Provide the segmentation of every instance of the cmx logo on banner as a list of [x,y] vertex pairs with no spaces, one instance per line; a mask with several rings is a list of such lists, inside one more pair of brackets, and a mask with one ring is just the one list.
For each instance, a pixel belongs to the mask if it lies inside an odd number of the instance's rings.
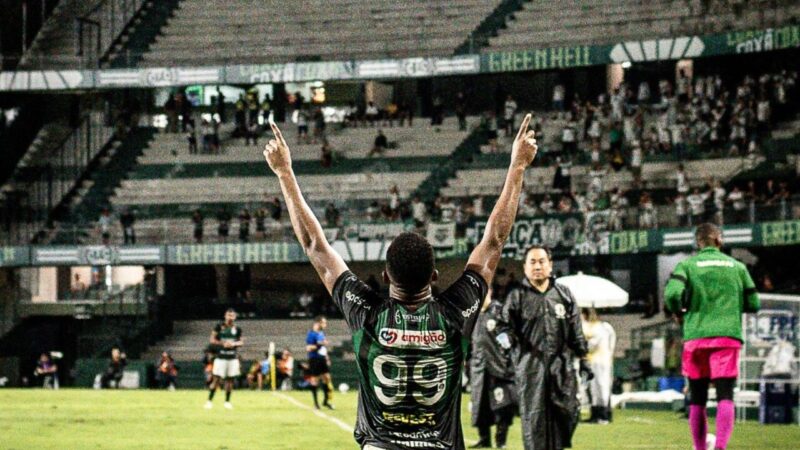
[[[503,256],[519,259],[524,257],[524,252],[530,245],[544,245],[559,253],[568,253],[575,245],[582,232],[583,218],[581,214],[560,214],[533,218],[517,218],[503,252]],[[476,236],[481,237],[485,231],[486,221],[480,221],[475,224]]]

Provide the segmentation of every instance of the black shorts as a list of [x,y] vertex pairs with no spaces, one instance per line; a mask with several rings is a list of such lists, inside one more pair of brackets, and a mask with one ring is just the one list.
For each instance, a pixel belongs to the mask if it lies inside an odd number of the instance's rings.
[[308,360],[309,366],[309,374],[312,376],[318,376],[323,375],[329,373],[329,368],[328,363],[326,358],[312,358]]

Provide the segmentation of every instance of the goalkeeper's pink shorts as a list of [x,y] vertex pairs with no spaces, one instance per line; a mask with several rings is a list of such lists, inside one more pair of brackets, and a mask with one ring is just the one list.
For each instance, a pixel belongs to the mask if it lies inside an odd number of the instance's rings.
[[685,342],[682,357],[682,374],[690,379],[703,379],[734,378],[738,377],[741,342],[737,339],[726,337],[715,337],[690,340]]

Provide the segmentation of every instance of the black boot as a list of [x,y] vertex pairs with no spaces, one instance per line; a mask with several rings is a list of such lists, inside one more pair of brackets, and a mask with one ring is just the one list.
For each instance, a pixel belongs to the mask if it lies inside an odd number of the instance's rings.
[[509,425],[507,424],[498,424],[496,428],[495,440],[496,448],[501,449],[506,448],[506,442],[508,433]]
[[591,411],[590,418],[585,421],[587,423],[596,423],[598,420],[600,415],[599,410],[599,408],[595,406],[591,406]]
[[491,448],[491,431],[490,427],[479,427],[479,437],[480,435],[479,441],[475,444],[468,448]]

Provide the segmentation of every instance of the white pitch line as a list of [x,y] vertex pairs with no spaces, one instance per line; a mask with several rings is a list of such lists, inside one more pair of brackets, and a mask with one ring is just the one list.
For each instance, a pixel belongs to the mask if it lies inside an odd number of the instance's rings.
[[323,412],[306,405],[287,395],[279,392],[276,392],[273,394],[288,401],[298,407],[312,412],[317,416],[321,418],[325,419],[333,423],[343,430],[348,432],[352,434],[354,430],[354,427],[337,418],[328,415]]

